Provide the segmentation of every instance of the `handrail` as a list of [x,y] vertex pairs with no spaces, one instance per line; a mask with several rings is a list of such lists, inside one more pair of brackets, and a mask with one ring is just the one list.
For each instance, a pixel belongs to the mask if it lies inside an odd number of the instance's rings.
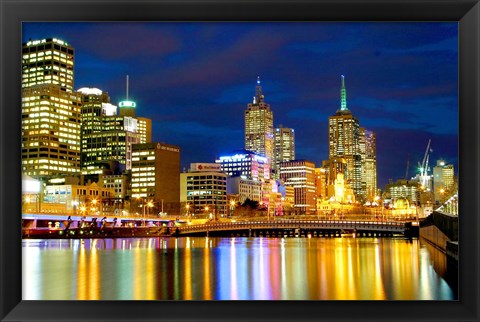
[[276,220],[274,221],[232,222],[221,222],[201,224],[197,225],[181,226],[177,227],[180,232],[201,231],[222,229],[233,228],[231,229],[240,228],[245,228],[246,225],[249,228],[281,228],[296,226],[302,226],[300,228],[344,228],[349,229],[362,228],[393,229],[397,230],[405,229],[405,222],[383,222],[361,221],[357,221],[339,220],[335,221],[315,220]]

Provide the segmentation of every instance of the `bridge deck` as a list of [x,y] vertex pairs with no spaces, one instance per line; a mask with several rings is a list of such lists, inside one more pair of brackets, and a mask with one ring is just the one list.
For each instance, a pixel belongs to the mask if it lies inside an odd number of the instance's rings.
[[243,222],[215,223],[211,223],[200,225],[191,225],[178,227],[178,233],[183,234],[196,233],[214,231],[220,231],[258,229],[296,229],[341,230],[354,230],[361,231],[365,230],[382,232],[403,233],[405,232],[406,226],[404,222],[385,222],[363,221],[333,221],[311,220],[290,220],[286,221],[265,221]]

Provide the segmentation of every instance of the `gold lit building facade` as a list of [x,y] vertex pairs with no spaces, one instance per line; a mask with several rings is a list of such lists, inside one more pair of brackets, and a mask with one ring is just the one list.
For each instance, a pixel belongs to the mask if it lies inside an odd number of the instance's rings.
[[370,201],[374,200],[377,195],[377,171],[376,148],[376,136],[375,132],[368,130],[364,128],[361,128],[361,137],[363,140],[365,148],[364,148],[362,156],[362,174],[363,178],[362,180],[365,184],[365,198]]
[[269,104],[265,103],[260,81],[259,77],[257,80],[256,93],[253,99],[253,102],[248,104],[245,113],[245,149],[262,155],[268,158],[270,164],[273,160],[274,144],[273,112],[272,112]]
[[152,139],[152,123],[151,119],[143,117],[136,117],[138,121],[138,128],[137,128],[139,136],[139,143],[151,143]]
[[23,44],[22,51],[22,172],[36,179],[46,180],[54,176],[66,176],[77,174],[80,170],[80,119],[81,97],[73,91],[74,49],[64,41],[54,38],[49,39],[31,40]]
[[333,116],[329,117],[329,159],[342,158],[346,161],[347,167],[345,174],[345,178],[346,182],[353,190],[356,198],[362,200],[364,195],[362,187],[362,162],[360,146],[360,127],[358,119],[352,115],[351,111],[347,107],[345,83],[343,74],[342,77],[341,100],[341,106]]
[[284,127],[281,125],[275,129],[274,140],[274,154],[273,167],[275,171],[275,178],[279,178],[279,173],[280,163],[286,161],[295,160],[295,134],[294,129]]
[[294,188],[294,207],[296,213],[303,214],[311,214],[316,212],[316,180],[315,165],[313,162],[305,160],[291,160],[293,161],[282,162],[280,166],[280,179],[284,182],[285,186],[289,186]]
[[22,89],[22,169],[23,173],[36,179],[46,179],[50,177],[77,174],[80,170],[80,116],[81,98],[78,94],[64,91],[58,85],[48,84],[27,87]]
[[31,40],[24,44],[22,48],[22,88],[27,88],[38,85],[49,84],[58,85],[61,91],[69,92],[73,92],[74,84],[74,48],[67,43],[59,39],[53,38],[47,39]]

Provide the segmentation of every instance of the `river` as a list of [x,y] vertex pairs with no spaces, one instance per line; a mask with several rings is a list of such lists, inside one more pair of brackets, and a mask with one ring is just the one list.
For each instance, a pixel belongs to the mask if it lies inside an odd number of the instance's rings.
[[43,240],[27,239],[22,241],[23,300],[295,300],[457,300],[457,292],[445,278],[445,274],[446,260],[444,255],[418,239],[391,238],[228,238],[187,237],[179,238],[70,239]]

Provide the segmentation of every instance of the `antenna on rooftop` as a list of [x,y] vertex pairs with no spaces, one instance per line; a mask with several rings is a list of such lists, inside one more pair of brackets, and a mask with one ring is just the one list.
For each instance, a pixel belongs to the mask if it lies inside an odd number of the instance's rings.
[[129,75],[126,75],[126,99],[128,102],[129,87]]

